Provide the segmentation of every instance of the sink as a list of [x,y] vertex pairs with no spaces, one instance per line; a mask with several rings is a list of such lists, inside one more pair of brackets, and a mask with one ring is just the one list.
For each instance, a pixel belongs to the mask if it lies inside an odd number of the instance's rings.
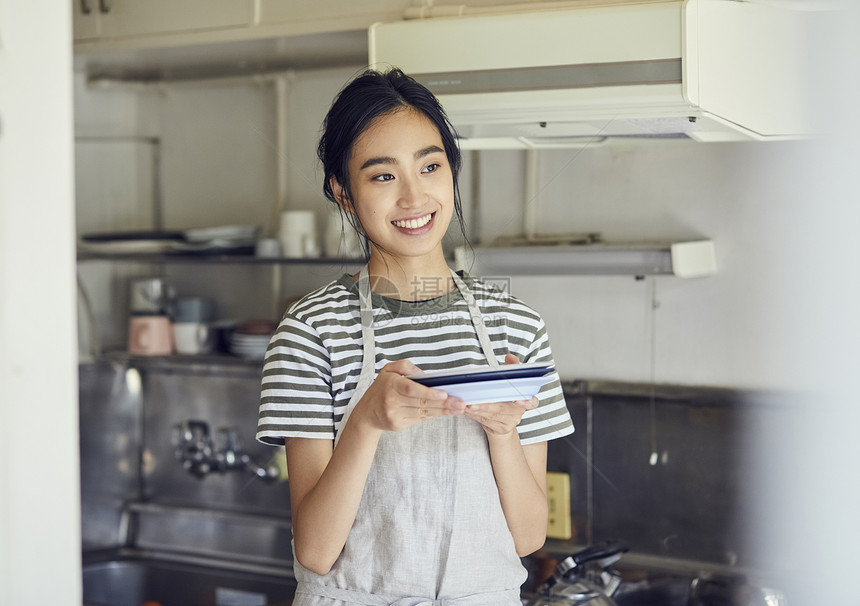
[[142,557],[85,563],[83,567],[83,593],[85,606],[141,606],[150,602],[162,606],[286,606],[291,605],[296,586],[295,580],[287,575],[263,574],[257,571],[198,564],[186,563]]

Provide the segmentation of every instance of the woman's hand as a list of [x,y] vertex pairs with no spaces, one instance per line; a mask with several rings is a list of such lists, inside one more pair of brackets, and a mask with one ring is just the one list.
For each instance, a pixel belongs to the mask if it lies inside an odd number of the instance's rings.
[[[466,407],[465,414],[480,423],[489,437],[503,436],[516,432],[516,428],[520,422],[524,413],[538,407],[538,399],[535,395],[532,399],[509,402],[502,402],[470,405]],[[515,355],[508,353],[505,359],[505,364],[519,364],[519,360]]]
[[385,431],[399,431],[413,425],[435,417],[464,414],[466,407],[461,399],[448,396],[444,391],[425,386],[406,378],[422,371],[407,359],[386,364],[356,406],[353,416],[368,426]]

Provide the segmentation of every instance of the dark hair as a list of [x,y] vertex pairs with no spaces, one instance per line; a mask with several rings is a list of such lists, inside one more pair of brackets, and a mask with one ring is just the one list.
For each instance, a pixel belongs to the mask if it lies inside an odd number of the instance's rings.
[[[465,239],[465,230],[458,184],[458,178],[462,160],[455,131],[437,98],[425,87],[399,69],[393,68],[386,72],[367,70],[347,84],[336,97],[323,123],[323,132],[318,145],[317,153],[324,169],[323,191],[327,199],[338,204],[331,183],[332,176],[340,184],[353,211],[346,214],[350,223],[360,235],[368,236],[356,216],[349,178],[348,164],[355,141],[377,118],[405,108],[411,108],[421,112],[434,124],[440,134],[453,177],[454,199],[454,211]],[[369,252],[366,244],[365,253]]]

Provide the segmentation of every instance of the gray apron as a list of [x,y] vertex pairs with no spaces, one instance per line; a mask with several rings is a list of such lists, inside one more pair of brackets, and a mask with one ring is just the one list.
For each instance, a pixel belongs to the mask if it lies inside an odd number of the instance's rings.
[[[462,415],[434,418],[397,432],[382,433],[355,520],[342,552],[329,573],[320,576],[294,562],[298,585],[295,606],[521,606],[520,587],[528,576],[519,559],[502,510],[490,460],[486,436],[480,424]],[[370,286],[365,266],[358,277],[363,349],[362,368],[357,387],[335,432],[338,437],[353,409],[376,377],[376,355]],[[452,271],[453,280],[467,305],[481,347],[491,367],[500,366],[474,298],[465,283]]]

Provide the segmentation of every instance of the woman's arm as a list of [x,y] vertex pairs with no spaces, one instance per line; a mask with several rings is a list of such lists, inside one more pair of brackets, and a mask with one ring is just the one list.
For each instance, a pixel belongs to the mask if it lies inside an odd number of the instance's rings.
[[395,431],[439,415],[462,414],[465,406],[461,400],[447,397],[445,392],[420,385],[403,376],[417,373],[420,369],[406,359],[386,365],[357,404],[342,430],[336,449],[330,440],[296,438],[287,440],[286,448],[290,487],[293,535],[297,560],[306,568],[318,574],[326,574],[340,554],[354,522],[379,439],[383,431]]
[[518,555],[525,556],[539,549],[545,543],[548,517],[548,510],[546,492],[546,471],[547,443],[543,442],[524,446],[520,442],[518,434],[515,430],[512,434],[501,436],[488,436],[490,447],[490,454],[501,503],[508,527],[513,537]]
[[329,439],[294,438],[286,441],[286,451],[289,476],[293,535],[297,560],[305,567],[318,574],[327,573],[342,549],[355,517],[378,440],[378,432],[349,431],[345,427],[336,450]]
[[[487,435],[494,474],[502,508],[518,554],[524,556],[534,552],[545,543],[548,511],[546,493],[546,472],[547,444],[544,442],[523,446],[520,441],[517,427],[525,411],[538,407],[537,397],[524,401],[486,404],[467,406],[466,415],[481,423]],[[520,361],[511,354],[506,354],[506,364],[515,364]]]

